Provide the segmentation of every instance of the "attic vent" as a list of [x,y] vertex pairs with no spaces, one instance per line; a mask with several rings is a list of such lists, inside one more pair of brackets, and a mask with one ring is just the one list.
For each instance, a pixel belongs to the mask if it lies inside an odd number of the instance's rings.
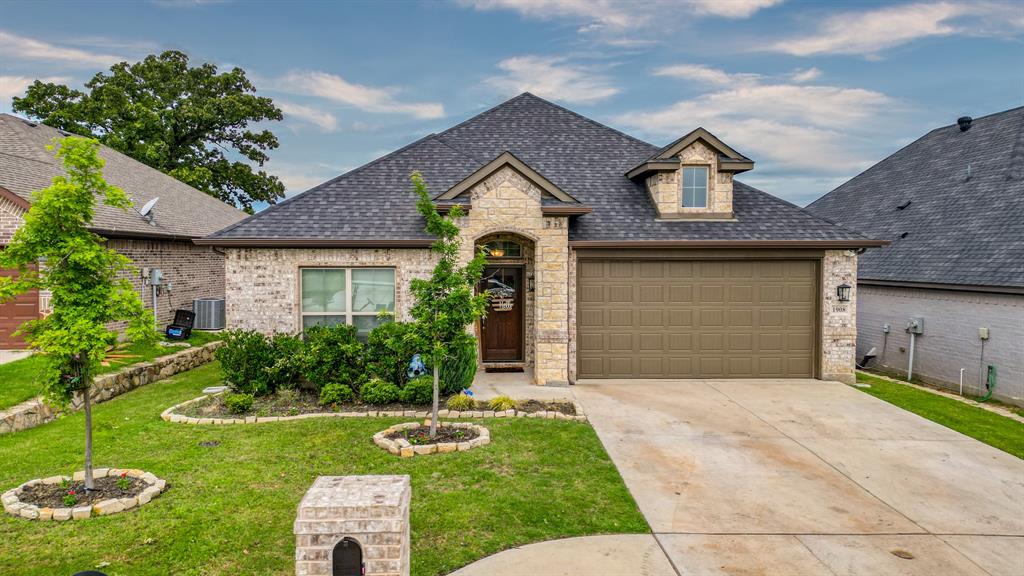
[[908,200],[903,203],[897,206],[897,210],[903,210],[907,208],[912,202],[911,200]]
[[23,123],[28,126],[33,128],[37,126],[37,123],[31,121],[25,120],[23,120]]
[[958,118],[957,123],[961,132],[966,132],[971,128],[973,119],[969,116],[965,116]]
[[909,234],[909,232],[904,232],[900,234],[900,238],[903,239],[905,239]]

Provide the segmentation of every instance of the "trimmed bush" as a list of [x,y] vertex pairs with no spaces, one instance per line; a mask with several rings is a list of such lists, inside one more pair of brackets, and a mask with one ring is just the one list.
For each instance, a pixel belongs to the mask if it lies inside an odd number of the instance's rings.
[[254,396],[250,394],[240,393],[231,393],[224,396],[224,404],[228,411],[234,414],[243,414],[251,410],[254,402]]
[[439,378],[439,388],[442,395],[458,394],[463,390],[471,387],[477,368],[477,342],[475,338],[467,334],[452,345],[453,357],[449,357],[442,363]]
[[489,409],[495,411],[503,411],[515,408],[517,402],[507,395],[500,395],[489,400],[487,404]]
[[365,359],[366,363],[366,372],[372,377],[393,383],[399,387],[404,386],[408,379],[407,374],[408,366],[413,356],[417,351],[415,345],[410,342],[411,324],[400,322],[387,322],[378,326],[371,331],[367,339]]
[[270,339],[270,347],[275,361],[266,368],[268,385],[272,391],[296,388],[302,377],[302,355],[304,343],[300,337],[286,334],[275,334]]
[[348,386],[353,394],[365,378],[363,358],[363,346],[356,338],[357,328],[351,325],[338,325],[327,327],[315,326],[304,331],[305,342],[301,356],[301,368],[303,376],[318,392],[329,384],[339,384]]
[[460,394],[449,397],[446,402],[446,409],[458,411],[468,411],[472,410],[476,407],[476,403],[473,398],[465,394]]
[[220,363],[227,383],[234,392],[262,396],[274,391],[273,385],[275,381],[268,373],[277,360],[275,352],[268,339],[256,331],[231,330],[225,333],[224,345],[216,350],[215,356]]
[[360,395],[363,402],[374,405],[384,405],[393,403],[399,400],[400,390],[396,385],[378,378],[375,378],[363,385]]
[[402,402],[413,404],[431,404],[433,396],[433,377],[425,375],[414,379],[408,382],[405,387],[401,389],[399,397]]
[[354,395],[350,386],[340,383],[332,382],[323,386],[320,392],[319,403],[322,405],[338,404],[352,400]]

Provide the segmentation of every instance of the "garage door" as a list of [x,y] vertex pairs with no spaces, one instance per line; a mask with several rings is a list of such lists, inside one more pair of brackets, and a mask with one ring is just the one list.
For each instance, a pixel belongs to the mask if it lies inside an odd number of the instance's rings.
[[[20,336],[12,336],[14,332],[26,321],[38,318],[38,292],[33,290],[8,301],[0,303],[0,350],[11,349],[21,349],[25,347],[25,343]],[[0,269],[0,276],[13,276],[17,271]]]
[[709,261],[675,260],[580,259],[578,269],[577,329],[578,378],[743,378],[814,377],[817,262],[813,260],[725,260]]

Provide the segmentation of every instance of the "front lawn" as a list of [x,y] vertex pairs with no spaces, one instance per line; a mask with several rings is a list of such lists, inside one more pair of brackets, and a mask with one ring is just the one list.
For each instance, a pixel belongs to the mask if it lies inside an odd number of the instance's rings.
[[[372,434],[406,418],[323,418],[259,425],[193,426],[163,422],[158,415],[164,408],[198,395],[203,387],[220,382],[220,367],[215,363],[127,393],[94,407],[96,466],[139,467],[169,481],[169,490],[146,506],[123,514],[62,523],[28,521],[0,513],[0,574],[42,575],[67,574],[97,566],[109,575],[179,575],[294,574],[294,539],[292,525],[299,500],[317,475],[406,474],[412,475],[412,573],[421,576],[445,574],[476,559],[516,545],[561,537],[607,533],[650,532],[591,427],[585,423],[532,419],[489,419],[481,422],[491,430],[492,445],[465,452],[400,460],[374,446]],[[42,427],[0,437],[0,491],[32,478],[80,470],[84,415],[78,412]],[[215,447],[202,447],[200,442],[219,442]]]
[[1024,460],[1024,424],[1007,417],[945,397],[861,372],[857,372],[857,382],[870,384],[871,388],[858,388],[863,391],[897,406],[1016,456]]
[[[37,382],[37,376],[45,364],[44,358],[38,355],[0,365],[0,411],[40,395],[40,387]],[[181,351],[183,347],[170,347],[160,346],[158,342],[153,344],[140,344],[128,346],[121,345],[110,353],[124,357],[108,358],[108,366],[101,366],[98,372],[100,374],[116,371],[128,365],[152,360],[156,358]],[[200,346],[221,338],[220,333],[194,331],[187,342],[194,346]],[[167,341],[161,335],[160,341]]]

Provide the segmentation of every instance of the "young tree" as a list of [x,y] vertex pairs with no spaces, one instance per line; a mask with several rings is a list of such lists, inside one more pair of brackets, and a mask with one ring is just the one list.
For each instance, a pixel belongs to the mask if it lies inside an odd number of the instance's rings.
[[110,74],[98,73],[85,85],[88,91],[84,92],[59,84],[36,81],[27,90],[25,96],[13,98],[13,110],[37,119],[50,126],[76,134],[96,138],[106,145],[215,197],[250,211],[254,202],[274,203],[283,196],[284,186],[279,179],[244,162],[230,160],[229,155],[239,155],[261,167],[269,158],[267,152],[278,147],[278,140],[270,130],[250,131],[250,124],[270,120],[282,120],[282,113],[269,98],[255,96],[255,88],[240,67],[220,74],[213,63],[190,68],[188,56],[178,51],[168,51],[133,64],[122,62],[111,67]]
[[486,262],[485,252],[481,249],[476,251],[473,258],[463,267],[457,266],[460,248],[459,229],[454,221],[465,213],[456,205],[445,217],[439,214],[429,195],[427,187],[420,173],[414,171],[410,177],[419,200],[416,207],[426,220],[426,231],[437,237],[431,248],[440,258],[429,279],[412,279],[411,288],[415,301],[410,313],[414,319],[412,334],[427,360],[433,366],[433,395],[430,437],[436,437],[439,402],[439,385],[441,364],[452,355],[453,345],[467,337],[466,328],[485,313],[487,293],[475,294],[475,288],[481,278]]
[[109,346],[116,342],[117,334],[106,327],[111,322],[128,321],[127,335],[131,341],[151,341],[155,336],[152,315],[144,306],[129,280],[118,274],[132,269],[130,260],[104,245],[104,239],[88,230],[98,198],[108,205],[127,210],[132,204],[122,190],[107,183],[101,173],[104,162],[98,155],[98,141],[68,136],[50,147],[63,162],[67,175],[55,177],[52,186],[34,193],[32,205],[10,243],[0,254],[0,268],[18,268],[17,277],[0,277],[0,302],[33,289],[51,291],[53,312],[44,318],[27,322],[20,328],[29,344],[41,351],[47,362],[42,378],[45,396],[52,402],[66,405],[77,392],[83,396],[86,425],[85,460],[85,482],[87,490],[93,488],[91,409],[90,389],[95,371]]

